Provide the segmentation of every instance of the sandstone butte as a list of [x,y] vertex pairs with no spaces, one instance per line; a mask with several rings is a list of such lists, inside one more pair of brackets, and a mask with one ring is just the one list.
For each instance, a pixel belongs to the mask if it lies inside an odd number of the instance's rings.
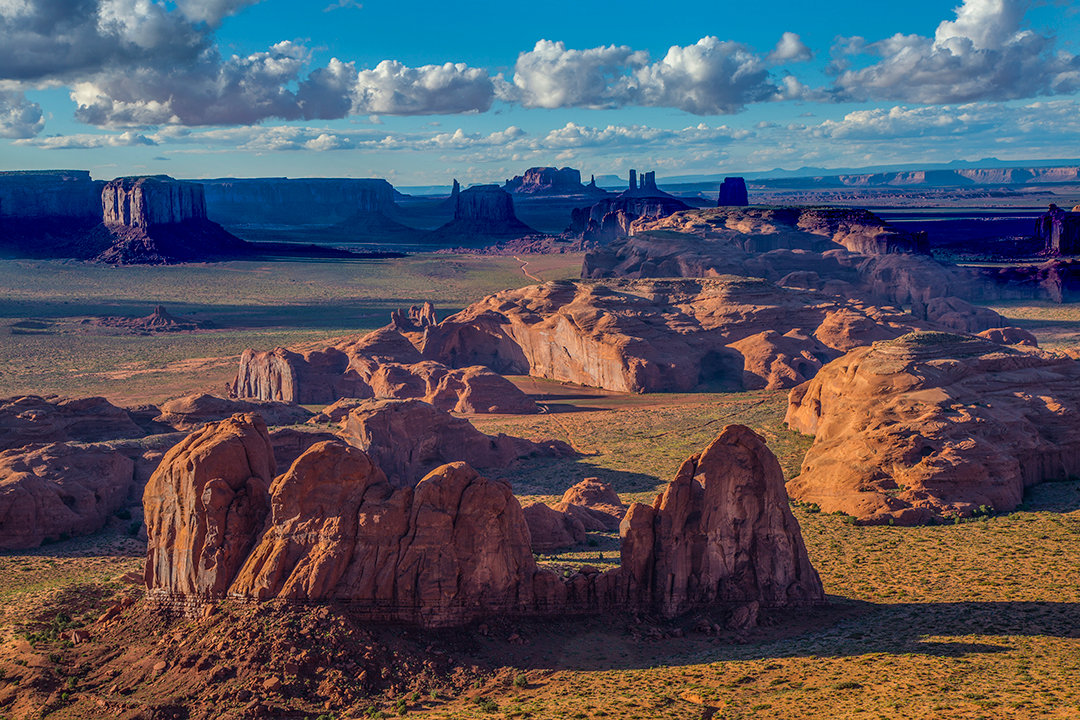
[[279,348],[269,351],[244,350],[231,391],[238,398],[306,404],[329,404],[343,398],[366,398],[419,399],[445,410],[466,413],[535,413],[538,409],[535,403],[508,380],[483,367],[461,367],[454,369],[425,357],[414,344],[422,338],[424,328],[434,324],[434,311],[429,304],[414,309],[411,317],[400,311],[393,314],[391,325],[332,345],[310,344],[293,349]]
[[318,443],[297,459],[286,472],[272,479],[274,460],[266,428],[256,416],[239,416],[203,427],[170,451],[148,485],[143,499],[149,537],[145,579],[149,597],[167,608],[193,610],[222,598],[346,603],[357,613],[375,620],[413,623],[428,627],[453,626],[486,617],[648,612],[669,618],[701,607],[793,607],[824,602],[823,586],[807,557],[799,527],[788,507],[781,469],[761,438],[745,427],[729,426],[701,453],[688,459],[653,505],[632,504],[621,525],[622,567],[602,573],[586,568],[568,578],[535,564],[523,512],[506,481],[486,479],[462,462],[437,467],[414,486],[395,487],[363,451],[339,442]]
[[642,392],[685,392],[697,389],[732,390],[791,387],[813,376],[822,365],[858,345],[896,337],[927,324],[899,310],[777,285],[755,278],[724,277],[700,279],[573,281],[550,282],[491,295],[425,331],[423,353],[450,366],[483,365],[501,373],[530,375],[619,391]]
[[793,499],[819,505],[823,511],[848,513],[862,523],[919,524],[988,511],[1009,512],[1021,502],[1025,489],[1038,483],[1080,475],[1080,362],[1029,348],[1003,346],[977,337],[938,333],[916,333],[854,350],[824,367],[813,380],[791,390],[786,421],[792,429],[816,436],[798,476],[787,484]]
[[954,296],[970,301],[1031,298],[1062,302],[1080,294],[1076,261],[1050,260],[1038,265],[1004,268],[970,268],[941,263],[922,253],[923,238],[895,229],[867,210],[818,208],[718,208],[689,210],[658,219],[638,219],[619,238],[588,253],[583,263],[582,278],[709,277],[728,274],[764,278],[779,284],[811,288],[848,297],[856,295],[876,303],[927,304],[932,298]]

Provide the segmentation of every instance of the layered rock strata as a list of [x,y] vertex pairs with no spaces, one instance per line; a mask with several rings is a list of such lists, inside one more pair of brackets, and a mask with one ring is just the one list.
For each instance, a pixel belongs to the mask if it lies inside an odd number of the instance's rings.
[[740,426],[727,427],[704,452],[689,459],[653,506],[633,504],[622,526],[622,567],[605,573],[580,572],[567,577],[537,566],[531,551],[529,529],[508,483],[484,478],[462,462],[440,466],[414,486],[395,487],[363,451],[335,442],[315,445],[268,485],[265,474],[273,462],[264,427],[253,418],[241,416],[202,429],[168,454],[143,496],[149,536],[146,581],[151,600],[188,609],[225,597],[302,602],[342,602],[374,620],[407,622],[429,627],[452,626],[487,617],[646,612],[670,617],[698,608],[749,605],[788,607],[823,603],[821,582],[807,558],[798,525],[787,506],[780,467],[759,436]]
[[414,318],[401,311],[394,314],[390,326],[331,346],[310,345],[293,349],[280,348],[270,351],[244,350],[231,392],[238,398],[306,404],[329,404],[343,398],[420,399],[444,410],[466,413],[507,413],[524,414],[538,412],[536,404],[508,380],[483,367],[459,367],[454,369],[424,356],[413,343],[422,343],[425,328],[434,326],[434,314],[429,305],[426,310],[416,309]]
[[1008,347],[980,338],[942,333],[916,333],[854,350],[824,367],[812,381],[791,390],[786,420],[793,429],[816,436],[797,477],[787,484],[792,498],[817,504],[826,512],[842,511],[865,523],[918,524],[985,512],[1014,510],[1026,489],[1038,483],[1080,475],[1080,362],[1029,348]]
[[781,288],[761,280],[733,277],[687,280],[559,281],[498,293],[475,304],[424,332],[423,354],[452,366],[484,365],[500,373],[529,375],[619,391],[642,392],[683,392],[705,387],[726,390],[791,387],[813,376],[822,365],[854,347],[901,335],[926,324],[903,312],[812,292]]
[[381,179],[316,178],[292,179],[282,178],[221,179],[201,180],[205,190],[207,208],[211,216],[226,224],[261,224],[306,225],[316,223],[338,223],[362,216],[380,216],[391,218],[396,217],[395,191],[391,183]]

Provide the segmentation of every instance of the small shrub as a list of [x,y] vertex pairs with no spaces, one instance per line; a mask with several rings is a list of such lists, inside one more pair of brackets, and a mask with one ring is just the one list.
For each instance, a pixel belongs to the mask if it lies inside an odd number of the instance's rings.
[[523,688],[527,687],[528,683],[527,679],[524,674],[518,674],[513,680],[513,686],[519,688]]
[[499,706],[492,699],[481,697],[477,697],[475,701],[480,710],[484,712],[491,713],[497,712],[499,710]]

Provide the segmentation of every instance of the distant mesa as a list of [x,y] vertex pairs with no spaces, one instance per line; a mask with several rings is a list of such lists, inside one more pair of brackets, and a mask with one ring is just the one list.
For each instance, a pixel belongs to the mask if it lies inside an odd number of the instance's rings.
[[979,337],[923,331],[856,349],[823,367],[814,379],[791,390],[786,422],[792,429],[816,436],[797,477],[787,484],[792,498],[819,505],[824,512],[846,512],[862,524],[923,524],[1015,509],[1031,485],[1080,475],[1080,362],[1027,347],[1025,333],[1006,329],[985,333],[997,339],[1019,343],[1009,347]]
[[1035,234],[1036,242],[1041,245],[1045,253],[1053,256],[1070,255],[1080,255],[1080,205],[1069,213],[1054,204],[1050,204],[1048,212],[1038,218],[1036,225]]
[[595,177],[591,178],[589,184],[582,184],[580,170],[568,167],[561,168],[549,167],[533,167],[525,171],[524,175],[515,177],[505,182],[504,189],[513,194],[536,196],[607,196],[607,192],[596,186]]
[[630,170],[628,188],[614,198],[603,199],[590,207],[573,209],[571,216],[571,224],[566,232],[580,236],[585,240],[604,244],[632,233],[632,227],[635,222],[659,219],[690,208],[686,203],[660,190],[655,183],[655,171],[643,173],[639,184],[637,170]]
[[515,213],[512,196],[501,187],[492,184],[474,186],[458,192],[454,201],[454,219],[424,237],[424,242],[468,246],[487,245],[493,241],[517,238],[538,233],[518,219]]
[[389,218],[396,214],[394,187],[384,179],[322,178],[280,178],[222,178],[198,181],[205,187],[207,209],[213,218],[228,225],[261,224],[298,225],[317,224],[333,224],[349,221],[360,215],[381,214]]
[[717,206],[749,206],[747,187],[744,178],[740,177],[725,177],[719,190]]
[[135,333],[146,334],[174,332],[188,332],[207,328],[213,326],[210,322],[179,317],[172,314],[162,305],[156,305],[150,315],[134,318],[118,316],[109,316],[90,319],[82,321],[88,324],[125,330]]
[[193,612],[224,597],[306,603],[348,603],[351,611],[372,620],[405,622],[426,627],[449,627],[487,618],[646,613],[671,618],[702,608],[724,608],[755,620],[760,608],[793,608],[824,603],[821,581],[809,561],[799,527],[788,506],[780,466],[761,438],[742,426],[728,426],[703,452],[688,459],[654,505],[632,504],[621,525],[621,567],[604,573],[589,567],[568,575],[538,566],[532,552],[529,526],[508,482],[487,479],[461,461],[438,466],[413,485],[395,486],[367,453],[341,442],[318,442],[275,478],[273,451],[265,426],[254,416],[237,416],[198,430],[170,451],[148,484],[143,498],[149,537],[145,576],[149,599],[164,608]]

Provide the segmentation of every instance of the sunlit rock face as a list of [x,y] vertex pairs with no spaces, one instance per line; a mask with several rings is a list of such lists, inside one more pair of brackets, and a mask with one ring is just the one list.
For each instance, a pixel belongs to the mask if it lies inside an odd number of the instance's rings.
[[107,225],[117,225],[136,228],[145,228],[194,220],[207,220],[204,191],[201,184],[177,181],[167,176],[144,177],[119,178],[106,184],[101,194],[102,220]]

